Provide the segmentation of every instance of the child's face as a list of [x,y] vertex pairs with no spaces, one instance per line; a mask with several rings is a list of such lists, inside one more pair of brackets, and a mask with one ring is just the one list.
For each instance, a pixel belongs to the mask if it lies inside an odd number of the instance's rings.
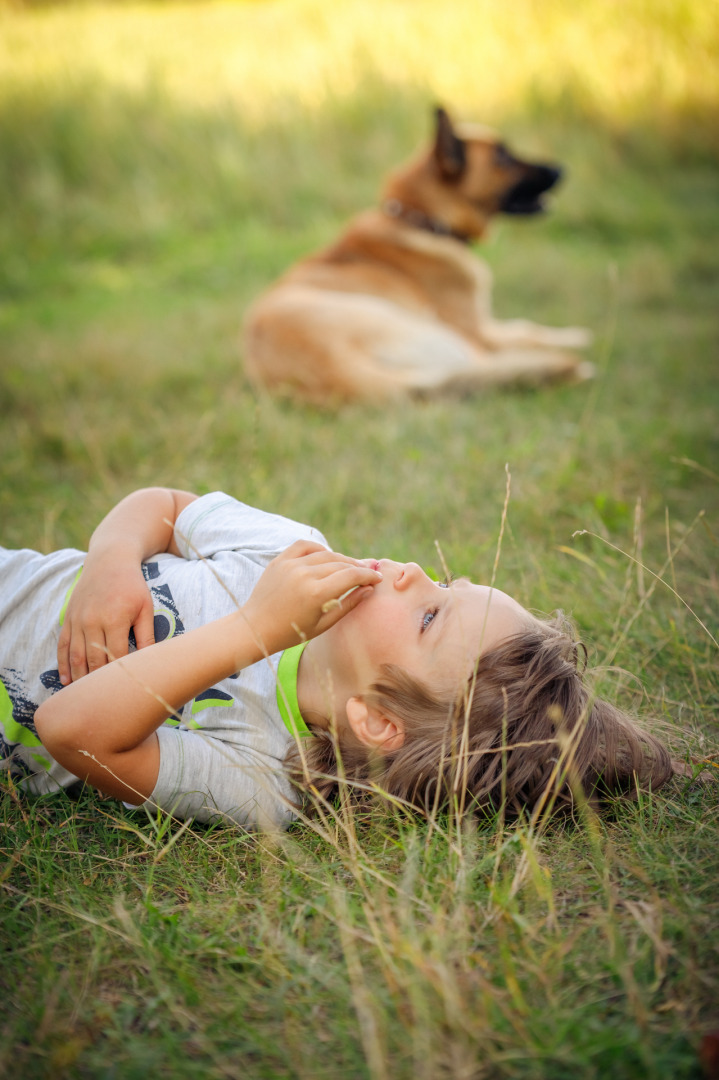
[[414,563],[401,564],[384,559],[366,561],[383,573],[383,580],[373,588],[373,592],[330,631],[336,638],[335,645],[351,667],[357,693],[364,693],[378,678],[383,664],[398,665],[439,691],[453,692],[470,676],[478,656],[531,623],[533,617],[506,593],[460,579],[447,588],[433,581]]

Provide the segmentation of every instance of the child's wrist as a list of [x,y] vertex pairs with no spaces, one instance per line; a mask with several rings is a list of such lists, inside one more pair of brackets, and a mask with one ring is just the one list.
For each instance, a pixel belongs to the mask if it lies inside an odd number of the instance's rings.
[[276,618],[268,618],[266,610],[259,614],[249,601],[238,612],[245,630],[247,646],[250,651],[255,650],[257,660],[273,655],[293,645],[298,644],[301,639],[299,634],[291,625],[283,628]]
[[237,670],[255,663],[277,651],[270,640],[266,640],[266,636],[258,625],[252,611],[245,605],[231,615],[234,656]]
[[147,556],[139,544],[131,539],[107,539],[100,538],[96,540],[91,538],[87,554],[87,561],[93,562],[110,562],[117,566],[125,565],[139,567]]

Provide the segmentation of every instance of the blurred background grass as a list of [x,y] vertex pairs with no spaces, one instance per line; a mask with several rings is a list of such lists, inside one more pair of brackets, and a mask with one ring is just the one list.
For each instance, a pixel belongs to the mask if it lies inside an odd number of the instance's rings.
[[[492,570],[509,463],[512,497],[497,582],[528,606],[573,611],[599,662],[611,659],[634,674],[615,674],[605,692],[666,722],[675,744],[705,755],[716,743],[717,651],[685,604],[614,547],[661,571],[669,584],[716,636],[719,443],[717,370],[719,15],[705,0],[460,0],[442,5],[421,0],[259,0],[243,3],[4,4],[0,10],[0,539],[6,546],[83,546],[99,517],[124,493],[147,482],[230,493],[320,526],[340,550],[438,563],[435,539],[453,571],[486,580]],[[489,959],[467,959],[456,937],[438,930],[450,878],[439,855],[412,903],[436,906],[427,964],[391,889],[380,898],[393,932],[369,950],[367,986],[388,1011],[373,1019],[380,1043],[358,1040],[352,1008],[371,1027],[361,988],[340,995],[348,952],[330,932],[311,999],[327,1023],[326,1039],[347,1075],[391,1076],[698,1075],[697,1047],[716,1000],[715,788],[642,808],[607,829],[602,867],[569,833],[537,854],[554,884],[534,878],[513,907],[480,870],[489,850],[519,857],[508,839],[488,834],[458,867],[480,891],[457,892],[453,918],[472,927]],[[520,152],[562,161],[568,176],[544,220],[498,222],[480,253],[494,268],[498,314],[593,328],[599,377],[593,385],[328,414],[258,397],[244,380],[238,331],[246,304],[293,260],[332,238],[351,214],[374,202],[381,176],[428,137],[436,101],[459,117],[494,124]],[[109,979],[118,915],[101,898],[124,888],[140,840],[65,804],[21,811],[9,797],[3,805],[14,860],[8,882],[23,896],[6,923],[21,942],[12,968],[23,989],[7,1045],[16,1052],[40,1025],[41,1036],[21,1059],[38,1076],[55,1054],[96,1076],[102,1055],[136,1032],[120,1076],[151,1061],[152,1030],[137,1019],[138,1008],[187,1038],[210,1075],[232,1075],[231,1054],[192,995],[208,977],[217,995],[235,992],[232,967],[217,979],[208,950],[234,956],[264,1028],[256,1037],[256,1075],[310,1075],[306,1059],[277,1055],[278,1029],[297,1047],[302,987],[281,1029],[282,970],[305,970],[283,928],[286,917],[304,927],[308,888],[292,887],[311,840],[273,871],[285,891],[271,896],[262,882],[276,859],[223,840],[206,866],[206,839],[185,834],[158,887],[152,864],[129,875],[140,937],[125,939],[125,963],[140,983],[150,953],[154,1001]],[[59,983],[63,916],[30,918],[54,864],[66,871],[54,884],[68,907],[100,919],[90,971],[77,952]],[[195,925],[212,890],[223,928],[234,918],[254,943],[258,898],[267,906],[257,963],[237,958],[223,931],[211,946]],[[385,823],[360,892],[379,866],[392,882],[415,871],[417,836]],[[545,966],[554,1020],[506,988],[531,986]],[[437,1019],[433,1001],[451,971],[464,989],[466,1001]],[[369,930],[335,902],[333,871],[316,894],[339,925]],[[116,1018],[107,1046],[91,1037],[93,993]],[[411,1057],[401,1040],[425,1025],[425,1053]],[[63,820],[78,838],[62,855],[53,839]],[[182,967],[165,942],[171,930],[189,957]],[[240,870],[224,876],[223,844],[231,846]],[[574,933],[582,946],[564,971],[565,943]],[[237,872],[247,888],[247,910],[236,911]],[[472,1050],[481,1034],[490,1055],[482,1066]],[[495,931],[510,910],[511,933],[499,943]],[[166,997],[166,981],[180,980],[179,1002]],[[602,882],[588,890],[576,868]],[[598,934],[614,960],[591,944]],[[307,950],[325,948],[309,934]]]

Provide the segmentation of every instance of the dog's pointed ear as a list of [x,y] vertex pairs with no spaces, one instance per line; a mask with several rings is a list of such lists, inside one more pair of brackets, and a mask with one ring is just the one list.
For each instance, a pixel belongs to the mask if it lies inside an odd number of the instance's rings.
[[465,145],[462,139],[457,136],[447,113],[443,107],[439,106],[435,109],[436,128],[434,154],[434,158],[441,176],[447,181],[455,181],[460,178],[466,166],[466,158]]

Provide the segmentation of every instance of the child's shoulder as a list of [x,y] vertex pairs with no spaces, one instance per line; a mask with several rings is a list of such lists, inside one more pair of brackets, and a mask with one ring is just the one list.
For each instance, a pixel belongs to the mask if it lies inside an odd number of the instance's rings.
[[249,505],[221,491],[215,491],[199,497],[187,506],[178,517],[175,527],[175,538],[181,552],[188,558],[202,557],[222,549],[277,554],[299,539],[309,539],[329,547],[323,534],[313,527],[280,514]]

